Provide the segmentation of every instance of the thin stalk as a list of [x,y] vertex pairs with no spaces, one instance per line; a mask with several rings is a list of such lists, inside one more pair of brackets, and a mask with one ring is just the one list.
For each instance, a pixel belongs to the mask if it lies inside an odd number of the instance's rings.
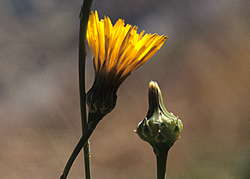
[[[85,129],[84,128],[84,133],[83,135],[76,146],[71,155],[64,169],[63,173],[60,178],[61,179],[66,179],[70,170],[71,167],[79,153],[83,147],[87,142],[93,131],[93,129],[89,129],[89,128],[87,125]],[[101,120],[97,120],[94,125],[94,129],[95,127],[98,123]]]
[[166,179],[166,168],[167,158],[168,152],[169,151],[165,152],[160,151],[158,154],[157,156],[156,154],[157,164],[157,179]]
[[66,179],[71,167],[79,153],[84,145],[87,141],[89,137],[92,133],[93,132],[92,130],[88,130],[88,128],[86,128],[86,129],[83,136],[82,136],[72,153],[66,165],[62,175],[61,175],[60,179]]
[[[87,125],[86,105],[86,101],[85,80],[85,61],[87,53],[86,46],[86,37],[87,27],[89,16],[90,11],[92,3],[93,0],[84,0],[81,8],[80,17],[79,41],[79,81],[80,101],[81,118],[82,128],[82,132],[84,135],[84,131]],[[89,142],[88,140],[84,146],[84,155],[85,171],[85,175],[86,179],[91,179],[91,175],[90,156],[90,147]]]

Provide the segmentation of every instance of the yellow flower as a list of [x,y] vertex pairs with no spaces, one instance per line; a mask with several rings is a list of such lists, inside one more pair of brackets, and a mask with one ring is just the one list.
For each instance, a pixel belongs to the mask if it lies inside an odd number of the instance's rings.
[[156,34],[147,34],[143,35],[144,31],[137,35],[137,26],[132,27],[130,24],[125,25],[124,20],[119,19],[113,27],[111,21],[108,17],[104,17],[104,19],[99,20],[97,11],[90,13],[87,31],[87,39],[93,57],[93,61],[95,72],[95,80],[93,85],[87,95],[87,101],[90,111],[91,112],[95,112],[99,109],[103,113],[108,113],[114,108],[116,101],[116,93],[119,86],[131,73],[142,65],[157,52],[167,39],[165,35],[160,36]]

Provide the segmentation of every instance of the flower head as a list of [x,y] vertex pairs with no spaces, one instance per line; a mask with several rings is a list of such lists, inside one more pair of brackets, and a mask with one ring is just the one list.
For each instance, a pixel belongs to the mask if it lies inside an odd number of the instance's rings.
[[136,26],[132,27],[130,24],[125,25],[124,20],[119,19],[113,27],[111,21],[108,17],[104,17],[104,19],[99,20],[97,11],[90,13],[87,31],[87,39],[93,57],[93,61],[95,72],[95,80],[93,85],[87,95],[87,102],[90,112],[95,112],[99,109],[103,114],[110,112],[115,107],[117,90],[120,85],[130,74],[142,65],[157,52],[167,39],[165,35],[160,36],[156,34],[144,34],[144,31],[139,34],[138,35]]
[[173,144],[179,137],[181,130],[182,132],[183,126],[182,121],[172,113],[167,111],[165,107],[164,106],[161,91],[157,83],[152,81],[151,81],[149,85],[149,109],[146,118],[138,124],[136,132],[142,140],[149,142],[154,148],[155,152],[160,150],[167,151],[171,148]]

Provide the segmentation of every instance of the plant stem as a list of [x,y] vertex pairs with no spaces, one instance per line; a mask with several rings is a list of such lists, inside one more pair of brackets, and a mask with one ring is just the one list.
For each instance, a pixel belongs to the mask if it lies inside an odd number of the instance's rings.
[[[82,132],[83,134],[87,124],[86,109],[86,105],[85,78],[85,61],[87,53],[86,48],[86,37],[87,27],[89,16],[90,11],[92,3],[93,0],[84,0],[81,9],[80,16],[80,20],[79,41],[79,78],[80,104],[81,114]],[[86,179],[91,179],[91,175],[90,156],[90,149],[89,142],[88,140],[84,146],[84,155],[85,171],[85,175]]]
[[156,155],[157,163],[157,179],[166,179],[166,167],[167,159],[168,151],[159,151],[158,155]]
[[[66,179],[71,167],[79,153],[88,140],[91,135],[93,131],[93,130],[88,128],[88,126],[86,126],[84,130],[84,134],[83,135],[76,146],[71,155],[66,165],[62,175],[61,175],[60,179]],[[97,120],[95,124],[94,125],[96,126],[100,120]]]

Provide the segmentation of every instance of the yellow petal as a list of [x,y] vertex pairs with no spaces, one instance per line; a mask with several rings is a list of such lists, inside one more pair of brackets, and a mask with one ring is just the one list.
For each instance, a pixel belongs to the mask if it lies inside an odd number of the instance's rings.
[[[99,20],[97,11],[90,13],[87,32],[87,38],[90,49],[93,57],[95,70],[97,74],[99,73],[103,75],[106,74],[108,79],[114,79],[119,80],[119,78],[127,77],[131,73],[142,65],[157,52],[167,39],[165,35],[160,36],[156,34],[144,34],[144,30],[138,35],[136,26],[132,27],[132,26],[128,24],[125,26],[124,20],[120,19],[113,26],[110,19],[105,16],[103,20]],[[114,75],[119,75],[115,78]]]

